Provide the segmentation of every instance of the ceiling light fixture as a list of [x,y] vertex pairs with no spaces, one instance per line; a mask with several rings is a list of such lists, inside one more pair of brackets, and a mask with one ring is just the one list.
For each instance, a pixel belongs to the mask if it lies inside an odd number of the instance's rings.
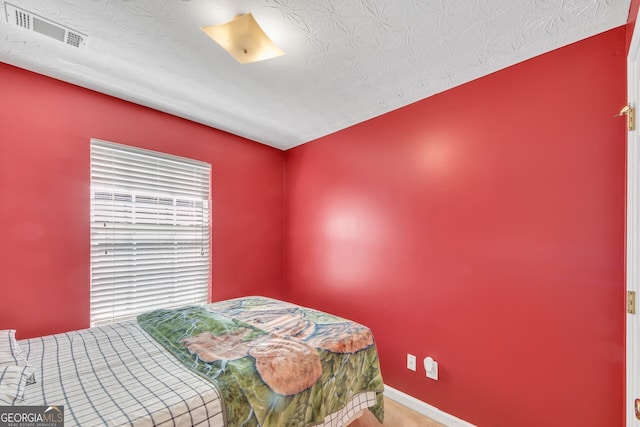
[[203,27],[201,29],[240,63],[250,63],[284,55],[284,52],[277,47],[264,32],[250,12],[242,15],[237,15],[233,20],[223,24],[211,26]]

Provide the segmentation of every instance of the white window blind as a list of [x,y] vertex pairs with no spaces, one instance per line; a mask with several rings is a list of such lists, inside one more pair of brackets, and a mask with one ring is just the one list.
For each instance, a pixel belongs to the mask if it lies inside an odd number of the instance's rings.
[[141,313],[152,309],[177,307],[192,304],[203,304],[207,302],[210,279],[210,165],[202,162],[98,140],[91,139],[91,286],[90,299],[91,325],[95,326],[132,318]]

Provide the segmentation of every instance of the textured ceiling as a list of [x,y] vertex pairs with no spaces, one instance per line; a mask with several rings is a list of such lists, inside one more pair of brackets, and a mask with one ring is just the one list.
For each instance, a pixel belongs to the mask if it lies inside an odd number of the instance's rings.
[[[0,60],[14,65],[176,115],[282,149],[293,147],[419,100],[545,52],[624,24],[627,18],[630,0],[267,0],[10,0],[9,3],[88,35],[86,47],[80,49],[8,23],[5,14],[5,0],[0,0]],[[267,34],[287,55],[253,64],[240,65],[198,28],[225,22],[244,12],[252,12]]]

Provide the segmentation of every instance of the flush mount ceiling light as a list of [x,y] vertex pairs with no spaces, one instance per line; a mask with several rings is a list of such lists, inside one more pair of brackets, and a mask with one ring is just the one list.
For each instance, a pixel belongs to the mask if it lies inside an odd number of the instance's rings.
[[223,24],[211,26],[203,27],[201,29],[240,63],[250,63],[284,55],[284,52],[277,47],[269,38],[255,20],[251,13],[247,13],[242,15],[237,15],[233,20]]

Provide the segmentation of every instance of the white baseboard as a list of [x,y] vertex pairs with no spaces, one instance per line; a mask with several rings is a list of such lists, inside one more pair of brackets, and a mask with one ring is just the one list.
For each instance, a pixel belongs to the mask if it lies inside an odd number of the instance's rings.
[[476,426],[447,413],[437,408],[389,386],[385,385],[384,390],[384,395],[390,399],[410,408],[411,409],[428,417],[449,427],[476,427]]

